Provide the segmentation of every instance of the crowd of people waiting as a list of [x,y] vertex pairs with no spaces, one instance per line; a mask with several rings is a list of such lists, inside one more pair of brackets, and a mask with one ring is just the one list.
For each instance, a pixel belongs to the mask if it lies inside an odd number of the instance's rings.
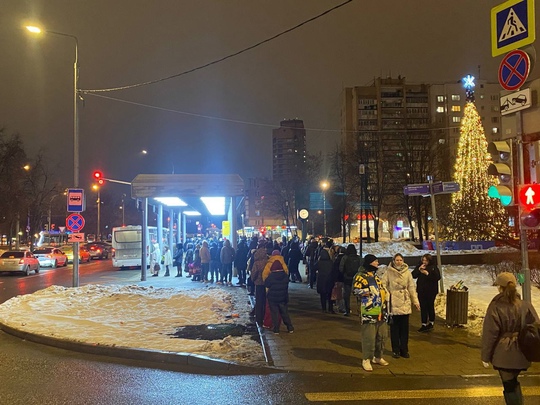
[[[151,248],[150,261],[153,276],[159,276],[160,264],[165,266],[165,276],[170,276],[170,267],[177,267],[176,277],[182,277],[182,269],[195,281],[232,286],[233,264],[238,278],[237,286],[246,287],[250,295],[255,295],[255,306],[251,313],[259,327],[271,328],[278,334],[282,320],[289,333],[295,331],[288,312],[288,284],[304,282],[298,266],[305,263],[306,284],[320,295],[321,312],[333,314],[340,312],[345,316],[351,315],[350,295],[356,296],[358,314],[361,324],[362,366],[365,371],[373,371],[372,363],[384,366],[390,364],[383,358],[384,346],[389,327],[393,358],[410,358],[408,345],[409,335],[409,318],[413,306],[420,311],[422,325],[418,332],[428,332],[434,329],[435,315],[434,305],[441,275],[433,257],[424,253],[419,264],[411,271],[401,254],[396,254],[386,268],[384,274],[380,275],[378,257],[368,253],[362,260],[353,243],[344,248],[327,238],[319,240],[313,238],[303,245],[298,239],[275,241],[254,236],[248,243],[247,238],[241,238],[235,251],[229,240],[192,241],[184,245],[178,242],[173,255],[167,246],[162,257],[157,243]],[[528,323],[539,319],[531,305],[522,301],[517,294],[515,277],[509,273],[501,273],[497,278],[500,294],[494,298],[487,311],[483,334],[482,361],[486,368],[492,363],[494,368],[499,371],[504,388],[504,396],[507,404],[522,403],[522,396],[517,376],[530,365],[517,346],[517,331],[523,317]],[[502,324],[496,320],[503,316]]]

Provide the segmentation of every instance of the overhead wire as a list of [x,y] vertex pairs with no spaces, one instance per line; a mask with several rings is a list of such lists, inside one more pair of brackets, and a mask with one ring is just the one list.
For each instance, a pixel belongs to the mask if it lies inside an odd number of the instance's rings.
[[[107,96],[100,94],[90,93],[87,95],[91,96],[114,101],[146,108],[149,108],[172,113],[214,120],[239,124],[248,125],[271,128],[276,128],[276,124],[269,124],[257,122],[233,119],[219,117],[195,113],[172,109],[123,99]],[[448,127],[427,128],[421,129],[390,129],[368,130],[363,130],[360,132],[386,133],[393,132],[415,132],[436,131],[459,128],[459,126],[450,126]],[[306,127],[306,131],[326,132],[335,133],[354,133],[359,132],[358,130],[352,131],[345,131],[340,129],[314,128]]]
[[246,48],[200,66],[169,76],[162,78],[144,82],[130,85],[109,88],[99,89],[81,89],[79,91],[85,94],[117,91],[135,88],[158,83],[182,76],[208,67],[234,57],[251,50],[280,37],[322,17],[340,8],[353,1],[354,0],[346,0],[346,1],[300,23],[292,27],[270,37]]

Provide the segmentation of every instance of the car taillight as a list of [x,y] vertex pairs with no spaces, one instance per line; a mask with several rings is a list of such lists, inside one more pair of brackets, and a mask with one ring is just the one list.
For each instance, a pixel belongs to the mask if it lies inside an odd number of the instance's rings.
[[19,264],[24,264],[24,259],[20,259],[19,262]]
[[46,255],[47,258],[52,258],[52,255]]

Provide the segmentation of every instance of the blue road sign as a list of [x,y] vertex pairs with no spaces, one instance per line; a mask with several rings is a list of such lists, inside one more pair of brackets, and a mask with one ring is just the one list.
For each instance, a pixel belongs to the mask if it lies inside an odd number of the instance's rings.
[[74,213],[70,215],[69,215],[66,220],[66,226],[68,230],[75,232],[79,232],[84,227],[85,223],[84,218],[79,214]]
[[498,75],[499,82],[504,89],[511,91],[518,89],[523,85],[529,76],[530,68],[530,59],[527,53],[521,50],[514,50],[506,55],[500,63]]
[[430,187],[429,183],[423,183],[421,184],[411,184],[404,186],[404,194],[409,196],[413,196],[430,194]]
[[491,22],[492,56],[497,56],[512,50],[520,48],[535,41],[535,21],[534,0],[510,0],[491,9]]
[[84,189],[68,189],[67,196],[67,212],[82,212],[85,210],[85,206]]

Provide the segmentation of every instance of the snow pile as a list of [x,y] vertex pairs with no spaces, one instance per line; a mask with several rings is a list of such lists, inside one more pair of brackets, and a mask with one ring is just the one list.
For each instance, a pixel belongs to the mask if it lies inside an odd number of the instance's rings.
[[245,306],[245,291],[242,296],[217,288],[181,290],[174,288],[159,288],[136,286],[88,285],[83,287],[71,288],[52,286],[38,292],[13,298],[0,305],[0,321],[7,325],[27,332],[97,345],[118,346],[166,351],[194,353],[235,362],[254,363],[264,362],[261,346],[248,336],[233,337],[228,336],[221,340],[214,341],[174,338],[170,336],[181,326],[235,323],[247,324],[249,320]]
[[[413,245],[409,243],[405,242],[378,242],[376,243],[363,243],[362,248],[362,253],[364,257],[367,254],[372,254],[378,257],[392,257],[396,254],[399,253],[405,256],[420,256],[425,253],[429,253],[429,251],[423,251],[419,250]],[[356,244],[357,249],[359,249],[359,244]]]

